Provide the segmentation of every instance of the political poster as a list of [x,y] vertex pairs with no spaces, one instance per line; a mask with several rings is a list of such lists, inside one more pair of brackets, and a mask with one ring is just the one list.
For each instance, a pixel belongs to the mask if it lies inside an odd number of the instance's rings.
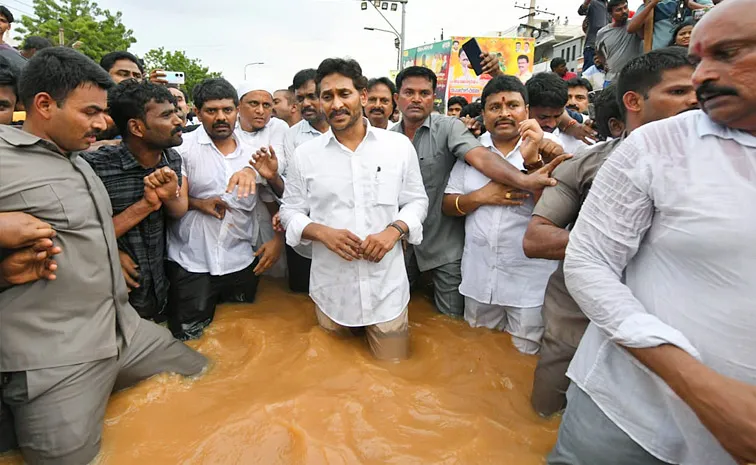
[[[535,40],[531,38],[499,38],[476,37],[479,46],[486,53],[494,53],[498,55],[502,72],[509,75],[517,76],[523,82],[530,78],[533,72],[533,60],[535,48]],[[448,97],[457,96],[463,96],[471,103],[481,96],[483,88],[492,77],[488,75],[477,76],[473,70],[469,68],[469,60],[461,46],[472,37],[452,37],[449,62],[448,91]]]
[[421,46],[414,49],[415,53],[415,65],[424,67],[433,71],[437,77],[437,86],[434,101],[434,105],[443,109],[446,101],[447,80],[449,69],[449,64],[450,52],[452,41],[447,40]]

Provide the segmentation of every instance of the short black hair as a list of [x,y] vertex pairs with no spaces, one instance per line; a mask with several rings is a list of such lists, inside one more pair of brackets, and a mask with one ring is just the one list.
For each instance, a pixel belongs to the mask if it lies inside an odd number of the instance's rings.
[[239,103],[238,93],[232,84],[223,78],[211,78],[203,81],[194,87],[193,92],[193,104],[200,111],[206,102],[214,100],[220,100],[229,99],[233,100],[235,107],[238,107]]
[[556,57],[551,60],[550,65],[551,70],[553,71],[561,65],[565,65],[565,67],[567,63],[565,59],[561,57]]
[[293,79],[292,87],[294,91],[304,86],[307,82],[311,81],[315,81],[317,72],[315,69],[311,69],[302,70],[296,73]]
[[286,99],[288,104],[291,105],[295,103],[295,100],[293,91],[291,89],[291,85],[289,88],[283,89],[279,89],[274,91],[274,94],[278,92],[285,92],[286,94]]
[[481,115],[483,106],[482,106],[481,102],[476,101],[467,105],[463,107],[459,117],[465,117],[476,118]]
[[0,5],[0,15],[4,16],[7,20],[9,24],[13,23],[15,20],[14,16],[8,8],[2,5]]
[[615,8],[624,4],[626,4],[629,2],[626,0],[609,0],[607,4],[607,11],[611,14]]
[[465,97],[461,96],[454,96],[449,99],[449,100],[447,104],[447,108],[451,107],[453,105],[461,105],[459,106],[463,108],[470,103],[468,101]]
[[525,84],[529,98],[531,107],[560,108],[565,107],[568,101],[568,90],[567,83],[560,77],[553,73],[543,72],[535,75]]
[[684,27],[689,26],[694,27],[695,23],[693,19],[687,19],[679,24],[674,28],[672,32],[672,36],[668,46],[676,46],[676,36]]
[[529,63],[530,61],[528,56],[526,55],[519,55],[517,59],[518,61],[522,59],[524,59]]
[[437,76],[432,70],[419,66],[412,66],[406,68],[399,73],[396,78],[396,86],[399,91],[401,91],[403,81],[407,78],[412,77],[421,77],[427,79],[431,82],[433,91],[435,92],[437,85]]
[[614,118],[623,121],[623,113],[620,107],[620,103],[617,97],[617,87],[614,82],[599,92],[594,100],[595,122],[596,129],[600,136],[604,139],[612,137],[611,131],[609,125],[609,119]]
[[177,100],[170,92],[167,87],[149,82],[150,81],[140,82],[129,78],[109,90],[108,97],[108,103],[109,113],[120,133],[124,137],[128,137],[128,121],[132,119],[145,119],[146,105],[153,100],[157,103],[169,102],[176,106]]
[[188,95],[187,91],[182,88],[178,85],[174,84],[169,84],[166,86],[170,89],[171,88],[180,90],[182,92],[184,99],[184,101],[188,104],[190,101],[189,95]]
[[0,56],[0,87],[12,87],[12,88],[18,100],[18,76],[7,58]]
[[674,46],[654,50],[632,59],[621,70],[616,80],[617,88],[617,96],[624,118],[625,110],[623,96],[628,92],[635,92],[647,99],[649,90],[659,84],[662,80],[664,71],[673,70],[693,66],[687,57],[687,48]]
[[587,79],[583,78],[574,78],[567,81],[567,87],[569,88],[578,87],[582,87],[586,88],[588,92],[592,92],[593,88],[591,84]]
[[83,85],[88,84],[94,85],[104,90],[108,90],[113,86],[113,82],[107,72],[90,59],[81,53],[71,48],[61,47],[50,47],[35,54],[25,66],[19,79],[19,96],[28,111],[32,108],[35,96],[40,93],[48,93],[59,107],[63,106],[65,100],[71,92]]
[[397,93],[397,89],[395,84],[387,77],[382,77],[378,78],[374,78],[369,80],[367,84],[367,90],[372,90],[376,85],[382,84],[389,88],[392,95]]
[[315,83],[319,94],[321,81],[326,77],[333,74],[338,74],[351,79],[354,87],[359,91],[367,89],[368,79],[363,75],[361,67],[357,61],[353,59],[329,58],[321,62],[317,70]]
[[38,36],[27,36],[22,43],[21,50],[29,50],[33,49],[40,50],[53,46],[52,42],[44,37]]
[[516,77],[508,75],[502,75],[500,76],[496,76],[487,83],[482,91],[481,102],[482,107],[485,108],[487,98],[495,94],[503,92],[519,92],[523,98],[524,103],[527,105],[529,101],[528,92],[524,84]]
[[134,55],[128,52],[124,51],[117,51],[106,54],[100,61],[100,65],[105,71],[109,72],[117,61],[125,59],[130,61],[136,64],[141,72],[144,73],[144,67],[142,61]]

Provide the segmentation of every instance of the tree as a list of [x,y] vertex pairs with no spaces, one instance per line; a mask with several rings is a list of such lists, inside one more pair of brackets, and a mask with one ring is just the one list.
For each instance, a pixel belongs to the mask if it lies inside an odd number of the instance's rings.
[[35,35],[47,38],[57,45],[58,41],[58,32],[61,25],[61,19],[65,35],[65,46],[80,42],[79,50],[97,62],[106,54],[113,51],[126,51],[136,40],[132,35],[133,31],[127,28],[121,21],[122,16],[121,12],[112,13],[108,10],[101,9],[97,3],[93,3],[89,0],[34,0],[34,10],[36,17],[23,16],[21,20],[21,26],[15,30],[23,36],[15,37],[19,40],[28,35]]
[[201,60],[190,58],[186,55],[184,51],[177,51],[173,52],[164,50],[164,47],[148,51],[143,57],[147,70],[158,69],[170,71],[180,71],[185,73],[185,87],[190,96],[194,87],[205,79],[221,77],[221,74],[216,72],[210,72],[208,67],[202,65]]

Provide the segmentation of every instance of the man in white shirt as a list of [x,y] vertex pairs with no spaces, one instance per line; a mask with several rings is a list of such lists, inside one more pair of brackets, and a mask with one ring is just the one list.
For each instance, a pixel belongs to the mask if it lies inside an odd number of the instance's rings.
[[[554,73],[537,73],[526,84],[530,105],[530,118],[537,120],[543,131],[552,134],[558,138],[566,153],[575,154],[579,149],[587,146],[584,142],[559,130],[559,123],[565,112],[565,108],[569,101],[568,86],[567,82]],[[569,124],[575,124],[574,120]]]
[[377,128],[386,129],[393,127],[395,123],[391,122],[390,118],[396,107],[395,97],[397,93],[395,84],[389,79],[385,77],[371,79],[368,83],[368,99],[365,108],[365,114],[372,126]]
[[[238,124],[235,131],[236,137],[244,144],[256,150],[263,148],[282,155],[284,137],[289,128],[283,120],[272,117],[273,101],[273,96],[260,86],[250,82],[244,82],[237,89],[239,104]],[[261,264],[265,266],[272,261],[275,265],[266,271],[266,275],[277,277],[282,277],[286,275],[285,260],[278,260],[284,252],[284,238],[273,230],[271,219],[278,211],[278,204],[274,202],[265,203],[258,195],[258,205],[255,210],[259,227],[259,238],[256,245]],[[282,168],[280,164],[278,172],[270,181],[258,177],[258,182],[268,186],[280,198],[283,194],[284,184],[280,174]]]
[[313,258],[310,295],[315,302],[318,322],[325,330],[340,335],[350,335],[350,328],[365,327],[371,351],[378,359],[399,360],[409,356],[408,306],[410,291],[400,240],[405,237],[414,245],[422,241],[422,223],[427,213],[428,203],[415,150],[410,141],[402,135],[372,127],[363,116],[363,106],[367,99],[367,80],[355,60],[327,59],[319,67],[316,77],[322,109],[332,130],[323,136],[300,146],[291,161],[280,218],[286,228],[287,242],[293,246],[312,241]]
[[[289,129],[284,138],[284,157],[278,156],[279,165],[284,164],[282,171],[285,178],[287,173],[289,160],[293,158],[296,149],[301,145],[319,136],[327,131],[329,126],[321,110],[321,106],[315,83],[316,70],[312,69],[300,70],[294,77],[293,84],[296,100],[300,110],[303,120]],[[312,251],[310,245],[303,244],[296,247],[286,246],[287,265],[289,276],[289,287],[293,292],[306,293],[310,290],[309,280],[310,278]]]
[[184,136],[182,145],[176,149],[182,155],[183,171],[189,182],[189,211],[179,220],[170,225],[168,232],[168,254],[167,273],[170,283],[168,303],[169,327],[177,338],[186,340],[200,337],[204,329],[212,320],[216,303],[223,302],[253,302],[256,294],[259,274],[265,271],[262,263],[258,265],[255,254],[259,225],[254,211],[257,206],[257,195],[266,195],[265,201],[275,201],[273,195],[255,187],[256,174],[249,162],[254,149],[246,145],[234,134],[239,104],[236,89],[224,79],[209,79],[195,87],[193,98],[202,127]]
[[710,11],[693,31],[689,53],[696,68],[692,79],[704,112],[693,111],[637,129],[611,155],[598,173],[569,240],[564,268],[568,290],[591,321],[567,374],[574,381],[568,392],[568,406],[561,425],[559,438],[549,464],[611,463],[616,464],[744,464],[756,462],[756,319],[753,314],[756,296],[756,221],[751,207],[756,203],[756,91],[756,50],[750,44],[756,43],[752,21],[756,0],[728,0]]
[[[533,354],[538,352],[543,331],[541,309],[547,280],[556,267],[555,263],[545,260],[529,259],[523,254],[522,241],[534,204],[529,194],[495,183],[475,168],[459,160],[452,170],[443,200],[443,213],[449,216],[465,217],[465,243],[462,261],[462,282],[459,289],[465,300],[464,318],[472,327],[485,327],[509,332],[516,348],[522,353]],[[555,136],[544,134],[536,121],[528,119],[528,101],[526,88],[516,76],[497,76],[483,88],[481,100],[485,127],[490,130],[479,138],[481,143],[520,170],[534,171],[542,167],[543,162],[539,154],[539,144],[544,137],[556,140]]]

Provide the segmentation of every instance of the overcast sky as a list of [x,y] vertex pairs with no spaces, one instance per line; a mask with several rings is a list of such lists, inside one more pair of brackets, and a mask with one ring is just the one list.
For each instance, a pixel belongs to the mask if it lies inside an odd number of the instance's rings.
[[[385,75],[397,65],[393,34],[365,31],[363,27],[390,28],[373,8],[362,12],[358,0],[97,0],[102,8],[122,11],[124,23],[133,30],[138,41],[130,50],[140,55],[150,49],[162,46],[169,50],[185,50],[189,56],[199,58],[214,71],[219,71],[235,85],[244,79],[244,64],[252,62],[265,62],[263,66],[249,66],[248,80],[260,81],[260,85],[273,90],[290,85],[294,73],[302,68],[316,67],[322,59],[329,57],[351,57],[357,59],[368,77]],[[407,48],[439,40],[442,27],[446,38],[456,35],[481,35],[486,32],[506,29],[518,23],[525,10],[515,8],[515,0],[409,0],[407,7]],[[539,8],[547,9],[562,17],[568,16],[573,25],[581,20],[576,11],[582,0],[539,0]],[[400,31],[401,13],[387,11],[386,16]],[[631,0],[630,7],[636,7],[642,0]],[[15,0],[9,0],[8,5],[13,7]],[[530,1],[518,0],[521,5]]]

